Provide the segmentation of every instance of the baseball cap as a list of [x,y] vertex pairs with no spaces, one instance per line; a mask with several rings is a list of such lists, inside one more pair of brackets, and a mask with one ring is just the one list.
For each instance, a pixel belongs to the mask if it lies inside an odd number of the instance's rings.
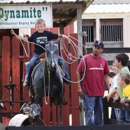
[[102,41],[97,40],[97,41],[94,42],[94,46],[98,46],[103,49],[104,49],[104,45]]

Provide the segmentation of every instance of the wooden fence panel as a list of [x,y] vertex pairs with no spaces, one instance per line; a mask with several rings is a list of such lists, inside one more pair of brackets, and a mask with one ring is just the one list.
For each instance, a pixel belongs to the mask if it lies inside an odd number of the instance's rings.
[[[25,79],[26,71],[26,67],[25,63],[26,63],[30,60],[32,56],[31,57],[32,51],[32,46],[31,48],[32,44],[25,42],[23,42],[24,47],[23,45],[21,49],[23,50],[23,56],[22,54],[23,60],[22,58],[23,64],[23,73],[22,82],[23,80],[22,84],[22,86]],[[23,87],[23,96],[26,101],[30,102],[29,96],[28,93],[27,87]],[[27,35],[26,37],[28,37]]]
[[[71,86],[71,96],[72,94],[71,104],[72,118],[72,125],[74,126],[75,125],[79,125],[79,99],[78,98],[80,97],[78,97],[76,84],[73,83]],[[77,61],[71,65],[71,79],[72,81],[76,81],[76,71],[78,63],[78,61]],[[70,53],[71,51],[72,55],[75,55],[75,53],[71,45],[70,47]],[[71,37],[73,37],[77,39],[77,34],[72,34]],[[78,42],[76,40],[72,39],[73,42],[77,45],[78,45]]]
[[[20,43],[18,39],[14,36],[12,39],[12,82],[16,84],[16,88],[14,88],[14,96],[15,94],[14,100],[20,101],[20,61],[19,57],[20,53]],[[19,111],[20,109],[20,102],[18,103],[14,103],[14,106],[13,111]]]
[[[9,92],[10,93],[8,89],[3,86],[3,84],[7,84],[10,83],[10,37],[6,36],[4,38],[3,36],[2,51],[2,97],[1,102],[3,101],[3,103],[5,106],[7,110],[6,111],[4,110],[0,110],[0,113],[4,113],[3,114],[7,112],[10,112],[11,109],[9,101],[8,103],[4,102],[4,101],[8,101],[10,100],[10,96]],[[6,125],[8,124],[9,120],[7,117],[2,116],[1,120],[3,124],[4,123]]]
[[[6,36],[4,38],[3,36],[2,50],[2,89],[3,87],[2,92],[2,97],[4,97],[4,95],[7,93],[5,92],[10,92],[3,86],[3,84],[11,83],[10,82],[10,37]],[[7,111],[10,111],[10,107],[9,103],[4,103],[7,109]],[[10,98],[9,93],[5,96],[4,101],[5,100],[9,100]]]
[[2,82],[2,40],[0,40],[0,100],[2,97],[2,85],[3,87]]
[[[58,113],[56,115],[56,104],[55,106],[52,102],[51,112],[52,120],[52,125],[55,126],[57,124],[59,123],[55,121],[59,120],[59,111],[57,110]],[[56,118],[57,118],[57,119],[56,120]]]
[[[50,126],[50,115],[51,111],[50,104],[50,100],[47,105],[46,103],[45,105],[45,98],[43,98],[42,103],[42,114],[43,118],[42,118],[46,125],[46,126]],[[48,102],[48,97],[46,97],[46,98]]]
[[[9,37],[5,37],[3,38],[2,53],[2,84],[6,84],[11,82],[10,81],[14,82],[17,86],[16,87],[20,92],[25,100],[30,101],[27,90],[27,88],[22,86],[21,81],[25,79],[24,78],[26,70],[25,66],[25,62],[29,61],[33,55],[34,51],[34,46],[33,44],[29,45],[31,46],[31,56],[27,57],[18,39],[15,37],[12,38],[12,48],[10,45],[10,39]],[[79,111],[78,96],[75,88],[75,84],[68,85],[64,84],[64,88],[65,92],[68,102],[68,104],[64,106],[62,106],[62,121],[63,125],[67,125],[66,126],[70,124],[70,120],[69,117],[72,113],[72,125],[78,125],[79,123]],[[57,117],[58,119],[58,125],[60,125],[60,111],[58,107],[58,113],[56,113],[56,107],[55,105],[50,103],[50,100],[48,105],[45,104],[45,96],[42,100],[41,109],[41,117],[47,126],[53,125],[54,127],[57,123]],[[75,72],[77,65],[77,63],[72,64],[74,65],[67,65],[71,76],[71,80],[73,81],[77,80],[75,78]],[[20,107],[20,103],[16,105],[14,105],[13,111],[15,111],[19,112]],[[20,94],[18,94],[15,90],[14,99],[20,99]],[[6,103],[6,107],[9,109],[5,112],[10,112],[9,106],[10,107],[9,103]],[[3,93],[2,97],[3,96],[7,90],[3,87],[2,89]],[[67,48],[69,49],[68,45],[68,41],[66,39],[65,43]],[[26,49],[27,50],[28,45],[24,41],[24,46]],[[12,68],[12,79],[10,79],[10,71]],[[73,53],[74,53],[71,46],[70,48],[70,52]],[[10,53],[11,55],[10,50],[12,50],[12,58],[11,60]],[[64,53],[64,59],[67,60],[69,60],[67,58]],[[9,93],[6,97],[7,100],[9,100]],[[76,38],[78,37],[76,35],[71,35]],[[20,75],[22,74],[23,75],[22,79],[21,79]],[[21,67],[21,62],[22,63],[22,69]],[[23,71],[24,72],[21,72],[21,68]]]
[[[63,125],[69,125],[70,123],[69,116],[71,115],[71,111],[70,106],[71,106],[70,101],[71,103],[71,98],[70,93],[71,95],[70,89],[71,91],[70,87],[71,89],[71,85],[68,85],[64,84],[64,90],[68,103],[67,105],[63,105],[62,107],[63,111],[62,109],[62,114],[63,120],[62,118],[63,122]],[[70,66],[68,63],[68,59],[67,54],[68,56],[68,51],[70,51],[69,48],[68,44],[68,40],[66,39],[64,39],[63,43],[65,47],[66,48],[62,48],[64,49],[60,51],[62,51],[62,55],[64,59],[66,62],[67,68],[71,78],[71,72],[70,74],[71,71],[69,66]]]

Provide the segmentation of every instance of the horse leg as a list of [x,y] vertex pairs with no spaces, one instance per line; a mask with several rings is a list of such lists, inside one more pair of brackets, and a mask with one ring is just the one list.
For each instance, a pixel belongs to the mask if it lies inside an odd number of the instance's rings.
[[37,94],[35,94],[34,101],[36,104],[40,104],[42,101],[42,97]]
[[[56,125],[58,125],[60,123],[60,125],[62,125],[62,104],[59,105],[59,106],[56,106],[56,121],[57,122]],[[61,117],[59,118],[59,121],[58,121],[58,107],[60,108],[59,114],[61,115],[59,117]],[[58,123],[58,122],[60,122]]]
[[56,125],[58,125],[58,106],[56,106]]
[[34,96],[35,96],[32,84],[32,80],[31,82],[30,80],[28,88],[28,92],[30,100],[30,104],[34,103]]

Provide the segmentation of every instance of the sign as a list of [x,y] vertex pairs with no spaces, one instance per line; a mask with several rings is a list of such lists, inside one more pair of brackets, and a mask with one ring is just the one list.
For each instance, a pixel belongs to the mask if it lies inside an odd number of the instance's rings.
[[0,29],[15,28],[34,28],[35,26],[35,21],[38,19],[44,19],[46,24],[46,27],[51,28],[49,27],[53,27],[52,12],[52,5],[50,4],[46,4],[48,5],[32,5],[16,6],[17,5],[13,6],[0,6]]

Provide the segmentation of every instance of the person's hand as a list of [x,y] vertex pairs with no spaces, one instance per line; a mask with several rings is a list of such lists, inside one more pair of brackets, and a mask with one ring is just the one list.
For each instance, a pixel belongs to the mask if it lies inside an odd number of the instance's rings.
[[119,96],[116,95],[115,99],[114,97],[113,103],[117,103],[115,102],[119,100]]
[[106,96],[108,103],[110,101],[111,97],[108,95]]
[[62,33],[62,38],[65,38],[67,36],[63,34]]
[[123,103],[127,106],[129,106],[129,103]]
[[83,96],[83,92],[81,87],[79,87],[81,86],[77,87],[77,92],[80,97],[81,97]]
[[125,103],[123,98],[122,100],[121,98],[120,103],[123,104]]
[[77,92],[80,97],[83,97],[83,92],[81,91],[82,92]]
[[17,35],[17,37],[16,35],[17,39],[19,39],[20,41],[21,37],[22,36]]

